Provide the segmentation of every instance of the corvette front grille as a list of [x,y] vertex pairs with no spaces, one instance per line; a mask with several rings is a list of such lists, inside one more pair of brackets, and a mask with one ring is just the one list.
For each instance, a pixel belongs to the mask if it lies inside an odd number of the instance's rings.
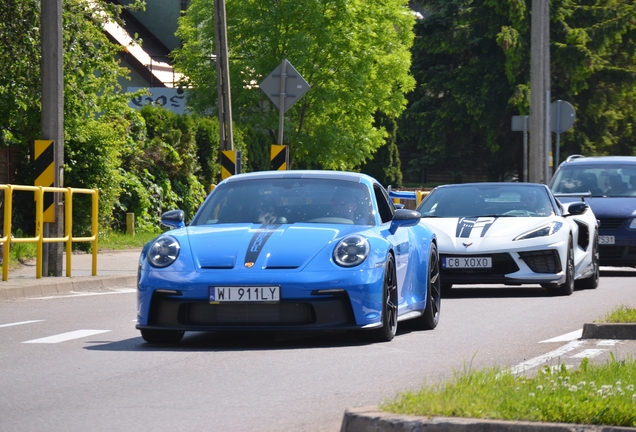
[[545,273],[554,274],[561,271],[561,264],[557,250],[543,250],[541,251],[537,251],[519,252],[519,255],[532,271],[536,273]]

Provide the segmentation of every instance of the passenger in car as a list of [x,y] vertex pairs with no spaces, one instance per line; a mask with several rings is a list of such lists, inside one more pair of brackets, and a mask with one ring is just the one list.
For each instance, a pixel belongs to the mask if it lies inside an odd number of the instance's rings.
[[619,174],[613,174],[609,176],[609,182],[610,186],[606,191],[606,195],[611,196],[618,196],[622,194],[627,191],[627,185],[622,180],[622,176]]

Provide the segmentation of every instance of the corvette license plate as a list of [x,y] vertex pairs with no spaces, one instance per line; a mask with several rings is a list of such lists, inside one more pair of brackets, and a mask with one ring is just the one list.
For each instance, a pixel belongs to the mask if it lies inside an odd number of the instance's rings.
[[210,303],[230,302],[276,302],[280,301],[280,286],[242,287],[227,287],[211,286],[209,289],[209,299]]
[[455,268],[492,268],[492,257],[443,257],[442,260],[442,268],[452,269]]
[[610,244],[615,244],[615,237],[613,236],[599,236],[598,240],[599,244],[607,244],[612,245]]

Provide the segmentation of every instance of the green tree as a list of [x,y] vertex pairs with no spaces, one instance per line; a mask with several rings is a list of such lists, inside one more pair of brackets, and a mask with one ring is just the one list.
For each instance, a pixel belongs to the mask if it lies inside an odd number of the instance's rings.
[[[263,136],[268,136],[271,144],[276,143],[279,112],[257,86],[283,59],[288,59],[312,87],[285,115],[284,143],[290,146],[290,158],[294,167],[338,169],[354,169],[367,160],[386,142],[387,130],[375,123],[375,113],[381,112],[390,117],[398,117],[406,105],[404,94],[413,88],[414,82],[409,72],[414,19],[405,0],[388,0],[380,2],[357,0],[317,0],[305,1],[283,0],[268,2],[253,0],[228,0],[226,4],[232,99],[235,122],[240,125],[250,124],[246,139],[254,139],[262,148]],[[193,0],[185,16],[181,19],[178,34],[183,39],[183,48],[176,51],[176,67],[188,77],[187,84],[193,86],[191,106],[199,112],[216,112],[216,70],[213,63],[214,37],[213,0]]]
[[[126,75],[127,71],[117,64],[115,57],[118,48],[108,40],[102,29],[105,20],[116,16],[118,8],[106,5],[103,1],[63,0],[63,14],[65,153],[65,186],[80,188],[98,188],[100,192],[100,220],[104,226],[108,226],[119,187],[119,155],[126,142],[125,114],[130,110],[117,82],[117,77]],[[33,167],[29,159],[33,140],[40,137],[41,96],[42,90],[40,75],[40,0],[6,0],[0,6],[0,56],[3,66],[0,70],[0,138],[2,142],[19,148],[15,182],[19,184],[33,184]],[[16,201],[17,219],[25,224],[18,227],[29,233],[33,230],[33,200],[20,193]],[[75,205],[74,235],[82,235],[90,230],[90,212],[83,209],[84,204]]]
[[402,186],[402,178],[401,163],[399,155],[399,149],[396,142],[397,127],[397,123],[396,119],[389,117],[379,112],[376,115],[376,124],[381,124],[387,132],[386,144],[382,145],[373,158],[361,166],[361,172],[371,175],[386,187],[390,185],[394,188],[398,188]]
[[[494,0],[421,0],[421,4],[430,12],[430,16],[416,24],[416,40],[413,51],[413,72],[418,83],[415,91],[409,95],[409,106],[400,120],[399,145],[403,151],[419,150],[420,156],[412,159],[406,172],[410,178],[418,178],[422,170],[443,165],[460,182],[480,166],[490,180],[503,180],[520,175],[523,161],[521,133],[510,131],[511,115],[529,114],[530,14],[531,0],[517,0],[505,2]],[[636,82],[635,30],[636,5],[630,0],[553,0],[551,4],[551,52],[552,98],[566,100],[573,104],[577,112],[577,121],[571,131],[561,136],[563,157],[572,153],[595,154],[634,154],[636,141],[634,137]]]

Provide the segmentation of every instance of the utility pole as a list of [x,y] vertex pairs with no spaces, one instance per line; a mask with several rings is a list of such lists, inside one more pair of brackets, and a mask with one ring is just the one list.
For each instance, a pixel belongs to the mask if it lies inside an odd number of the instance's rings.
[[549,48],[550,4],[549,0],[532,0],[531,24],[530,107],[529,178],[530,182],[542,183],[547,184],[551,176],[549,164],[549,157],[551,146],[551,136],[549,120],[550,92],[550,55]]
[[[41,139],[54,140],[54,187],[63,187],[64,145],[64,85],[63,62],[62,25],[62,0],[41,0],[41,58],[42,100],[41,127]],[[63,270],[63,243],[45,243],[49,252],[44,254],[43,265],[43,276],[62,276]],[[61,193],[55,193],[53,202],[55,218],[55,223],[45,223],[43,229],[45,237],[63,238],[64,234],[64,207]]]
[[215,35],[216,41],[216,59],[217,79],[218,101],[218,113],[220,128],[220,138],[221,150],[234,150],[233,145],[232,111],[231,106],[231,96],[230,85],[226,19],[225,0],[214,0]]

